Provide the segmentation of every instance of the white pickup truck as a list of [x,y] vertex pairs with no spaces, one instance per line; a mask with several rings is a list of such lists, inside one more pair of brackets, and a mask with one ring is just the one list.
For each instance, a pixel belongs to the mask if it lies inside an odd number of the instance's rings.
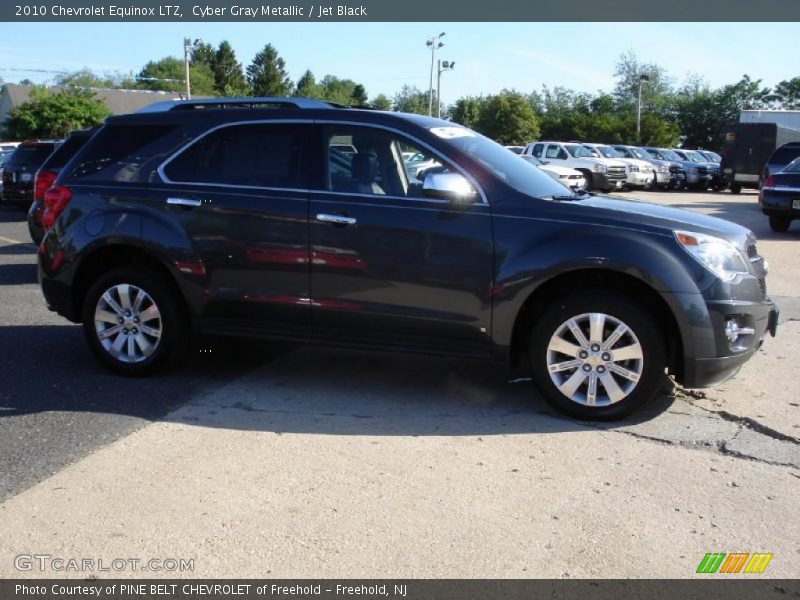
[[625,185],[627,178],[627,168],[625,163],[620,160],[593,156],[592,152],[582,144],[569,142],[541,141],[536,141],[528,144],[522,154],[538,157],[543,163],[567,167],[577,170],[584,174],[587,182],[587,189],[594,189],[606,192],[621,188]]

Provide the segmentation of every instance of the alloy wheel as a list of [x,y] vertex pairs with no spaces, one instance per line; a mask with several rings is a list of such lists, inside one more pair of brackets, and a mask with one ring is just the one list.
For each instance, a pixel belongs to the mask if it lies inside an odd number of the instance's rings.
[[161,312],[152,297],[143,289],[131,284],[121,283],[108,288],[98,299],[94,314],[94,324],[97,337],[101,345],[110,356],[122,363],[139,363],[149,358],[155,352],[161,341],[163,326]]

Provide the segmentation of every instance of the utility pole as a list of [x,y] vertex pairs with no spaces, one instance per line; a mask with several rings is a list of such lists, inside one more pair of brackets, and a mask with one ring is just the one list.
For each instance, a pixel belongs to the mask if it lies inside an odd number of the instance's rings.
[[451,62],[438,60],[437,63],[437,86],[436,90],[437,102],[437,118],[441,118],[441,76],[444,71],[449,71],[454,69],[455,61]]
[[637,143],[641,141],[641,124],[642,102],[642,89],[644,81],[649,81],[650,77],[646,74],[640,74],[639,77],[638,98],[637,119],[636,129],[637,139]]
[[444,31],[437,36],[433,36],[426,41],[426,45],[431,49],[430,77],[429,82],[429,97],[428,116],[432,116],[433,110],[433,96],[434,92],[433,83],[435,56],[436,50],[444,46],[444,43],[440,39],[445,35]]

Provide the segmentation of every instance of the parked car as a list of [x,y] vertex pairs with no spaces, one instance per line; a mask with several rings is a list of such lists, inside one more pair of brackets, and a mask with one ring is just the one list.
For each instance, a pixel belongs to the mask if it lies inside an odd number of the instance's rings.
[[792,220],[800,218],[800,158],[796,158],[782,170],[767,176],[762,187],[759,192],[759,204],[763,213],[769,217],[769,224],[772,231],[782,233],[789,230]]
[[739,194],[743,188],[758,189],[762,180],[766,163],[775,150],[787,143],[800,142],[800,130],[773,123],[737,123],[728,127],[725,133],[721,165],[722,175],[733,194]]
[[5,203],[20,205],[27,209],[33,200],[33,192],[34,180],[36,172],[56,147],[57,141],[28,141],[21,143],[5,162],[3,170],[3,193],[2,198]]
[[[693,161],[687,160],[671,149],[650,147],[643,148],[653,156],[660,159],[674,161],[681,165],[686,174],[686,183],[684,187],[691,189],[706,189],[708,180],[701,179],[701,170],[699,165]],[[707,179],[710,180],[710,173],[705,173]]]
[[0,142],[0,153],[12,152],[19,146],[20,142]]
[[654,169],[652,164],[646,161],[636,158],[628,158],[610,146],[602,144],[588,143],[582,144],[598,156],[621,161],[626,165],[626,176],[625,185],[629,187],[642,188],[647,188],[651,187],[655,178]]
[[764,167],[763,174],[763,181],[771,174],[783,171],[792,161],[800,155],[800,142],[790,142],[779,147],[769,157]]
[[651,189],[675,189],[684,187],[686,178],[685,171],[679,163],[672,161],[658,159],[648,153],[642,148],[626,145],[614,145],[613,148],[626,158],[634,158],[647,161],[653,165],[654,173],[654,178],[651,184]]
[[[662,389],[666,369],[686,388],[714,385],[732,376],[777,329],[778,309],[766,294],[766,271],[751,231],[730,222],[669,207],[572,192],[491,140],[453,123],[419,115],[342,108],[304,98],[248,99],[237,109],[238,101],[198,100],[159,103],[145,112],[111,117],[65,167],[45,195],[45,224],[49,229],[38,251],[38,274],[47,307],[82,325],[90,348],[107,367],[124,374],[148,374],[174,364],[185,353],[192,328],[206,332],[489,359],[525,360],[540,393],[557,408],[583,419],[613,419],[632,413]],[[397,159],[410,148],[435,157],[443,169],[415,185]],[[329,165],[330,141],[345,138],[356,148],[347,170]],[[328,264],[326,256],[348,257]]]
[[44,236],[44,227],[42,221],[44,206],[44,194],[52,185],[61,170],[90,137],[95,130],[88,129],[72,132],[63,143],[59,143],[53,153],[51,153],[35,174],[33,200],[28,211],[28,225],[31,238],[36,245],[40,244]]
[[590,150],[578,143],[567,143],[548,141],[539,141],[528,143],[523,153],[538,158],[545,164],[552,164],[572,168],[582,172],[587,182],[587,189],[596,189],[606,192],[623,188],[626,180],[626,165],[619,160],[593,156]]
[[10,157],[11,152],[0,152],[0,198],[2,198],[2,194],[3,182],[2,184],[3,176],[3,165],[6,160]]
[[701,150],[699,149],[695,151],[700,154],[709,162],[713,163],[720,164],[722,156],[714,152],[707,150]]
[[586,181],[583,174],[577,170],[550,164],[544,164],[536,157],[529,155],[521,155],[522,159],[539,168],[561,184],[573,190],[582,190],[586,188]]
[[675,153],[685,160],[696,164],[698,169],[699,182],[696,188],[701,190],[712,189],[718,192],[725,187],[721,178],[719,164],[707,161],[705,157],[697,151],[684,149],[674,149]]

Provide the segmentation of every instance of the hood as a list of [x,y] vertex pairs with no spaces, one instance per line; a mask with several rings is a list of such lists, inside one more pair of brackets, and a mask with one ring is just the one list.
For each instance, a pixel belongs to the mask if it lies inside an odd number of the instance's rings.
[[604,165],[609,166],[618,166],[625,167],[624,159],[620,159],[600,157],[586,157],[587,160],[592,160]]
[[630,199],[622,199],[603,196],[588,196],[584,199],[575,200],[569,203],[578,206],[596,209],[608,213],[608,216],[618,222],[621,220],[635,226],[661,229],[671,231],[679,229],[712,235],[723,238],[731,242],[738,248],[743,250],[749,245],[755,242],[755,236],[746,228],[726,220],[666,206]]

